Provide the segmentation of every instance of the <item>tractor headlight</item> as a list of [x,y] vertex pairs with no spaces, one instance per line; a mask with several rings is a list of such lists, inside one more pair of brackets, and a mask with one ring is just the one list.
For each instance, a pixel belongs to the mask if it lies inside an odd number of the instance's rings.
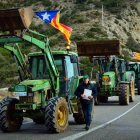
[[103,76],[102,79],[104,82],[110,82],[110,80],[109,76]]

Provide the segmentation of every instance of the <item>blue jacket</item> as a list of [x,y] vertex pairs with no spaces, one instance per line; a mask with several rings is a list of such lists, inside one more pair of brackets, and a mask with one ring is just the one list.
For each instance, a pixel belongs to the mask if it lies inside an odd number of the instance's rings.
[[93,98],[92,100],[86,100],[82,98],[81,99],[81,94],[85,93],[84,92],[84,89],[87,89],[92,90],[92,95],[93,97],[97,96],[97,90],[95,86],[95,85],[90,83],[86,84],[84,82],[78,86],[75,92],[75,94],[79,99],[80,97],[81,102],[88,102],[86,103],[90,102],[88,103],[93,102]]

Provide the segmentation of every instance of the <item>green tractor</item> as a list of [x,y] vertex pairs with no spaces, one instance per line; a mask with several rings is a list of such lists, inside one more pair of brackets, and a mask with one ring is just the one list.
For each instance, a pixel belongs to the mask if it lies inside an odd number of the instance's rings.
[[131,62],[129,61],[127,65],[127,70],[130,71],[134,71],[135,73],[135,87],[136,87],[138,92],[137,92],[139,96],[140,94],[140,62]]
[[91,59],[95,62],[92,64],[95,64],[96,63],[99,68],[99,70],[96,76],[97,86],[98,91],[98,95],[96,103],[97,104],[101,102],[106,102],[108,101],[108,97],[113,96],[119,96],[119,101],[120,105],[128,105],[129,103],[134,101],[135,91],[134,83],[135,79],[135,75],[134,71],[127,71],[126,68],[127,64],[125,60],[124,59],[120,59],[117,57],[111,55],[116,55],[120,54],[120,50],[119,41],[115,40],[108,40],[106,41],[83,42],[79,42],[77,43],[78,49],[78,54],[82,56],[88,56],[93,58]]
[[[28,29],[32,19],[33,12],[29,6],[28,8],[5,10],[0,10],[0,18],[2,22],[0,24],[0,29],[4,35],[0,35],[0,47],[5,49],[11,52],[11,54],[14,58],[17,65],[18,70],[20,79],[19,83],[11,86],[8,90],[15,93],[18,98],[14,98],[10,97],[4,98],[0,103],[0,127],[3,132],[11,132],[19,130],[22,124],[24,117],[30,118],[36,123],[44,123],[48,131],[55,132],[61,132],[65,131],[68,125],[69,114],[73,114],[74,119],[78,123],[84,123],[84,118],[79,103],[75,97],[74,92],[77,87],[82,80],[82,76],[80,76],[78,61],[78,57],[76,53],[67,51],[51,51],[49,45],[49,40],[45,36],[34,31]],[[19,46],[29,46],[33,46],[37,47],[41,51],[37,52],[33,52],[28,54],[26,59]]]

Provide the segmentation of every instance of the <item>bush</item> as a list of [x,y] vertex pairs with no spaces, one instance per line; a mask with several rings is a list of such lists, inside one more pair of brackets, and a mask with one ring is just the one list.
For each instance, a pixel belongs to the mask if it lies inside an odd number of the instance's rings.
[[98,0],[95,0],[94,3],[97,8],[101,8],[102,7],[102,3]]
[[95,35],[94,32],[88,31],[86,34],[86,36],[90,38],[94,38]]
[[131,35],[128,39],[127,43],[126,44],[127,47],[133,51],[140,52],[140,44],[135,41]]
[[51,6],[52,4],[53,3],[49,0],[42,0],[42,4],[47,7]]
[[122,20],[122,18],[120,14],[119,15],[118,14],[116,18]]
[[82,16],[77,16],[77,20],[76,18],[75,23],[85,23],[89,21],[87,18],[81,15]]
[[119,24],[119,22],[116,18],[114,22],[117,24]]
[[101,33],[102,31],[100,27],[96,27],[94,28],[90,28],[90,30],[88,31],[94,32]]
[[111,12],[113,13],[117,13],[121,11],[124,7],[126,7],[127,0],[101,0],[105,7],[106,8]]
[[80,34],[75,34],[77,35],[72,35],[71,38],[71,40],[78,41],[80,41],[84,39],[84,38],[85,37]]

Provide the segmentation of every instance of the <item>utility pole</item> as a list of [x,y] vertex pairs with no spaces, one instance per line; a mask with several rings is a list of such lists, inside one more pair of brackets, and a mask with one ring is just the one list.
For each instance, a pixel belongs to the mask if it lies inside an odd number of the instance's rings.
[[103,8],[103,2],[102,4],[102,26],[104,26],[104,14],[103,11],[104,13]]

